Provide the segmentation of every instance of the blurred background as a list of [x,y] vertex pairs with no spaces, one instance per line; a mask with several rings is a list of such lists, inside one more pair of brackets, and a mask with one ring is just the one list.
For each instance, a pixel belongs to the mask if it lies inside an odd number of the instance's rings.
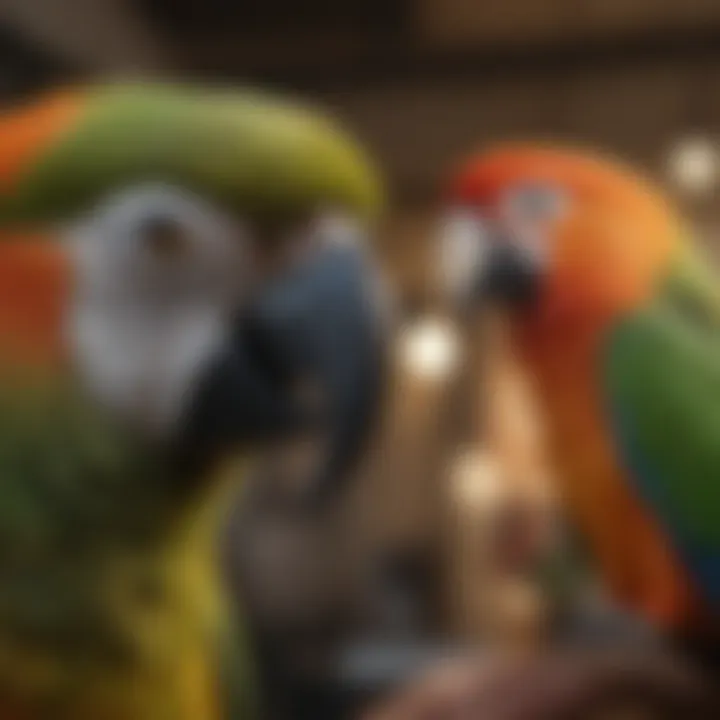
[[[563,573],[580,573],[562,542],[531,416],[508,361],[478,358],[482,345],[475,332],[458,330],[443,317],[430,282],[432,217],[442,179],[452,161],[480,144],[499,139],[534,137],[578,141],[613,151],[647,169],[671,191],[708,238],[720,221],[716,191],[720,161],[720,2],[705,0],[343,0],[0,0],[0,101],[10,104],[56,84],[114,76],[169,77],[236,84],[257,84],[301,93],[331,108],[363,139],[387,175],[393,207],[382,230],[381,259],[399,298],[400,325],[385,417],[345,507],[326,519],[289,518],[249,494],[238,508],[229,532],[228,553],[231,581],[252,612],[278,678],[299,693],[339,672],[351,677],[404,659],[391,648],[441,647],[489,640],[496,632],[523,643],[539,640],[562,599]],[[492,398],[507,381],[514,398],[495,411]],[[559,544],[563,559],[543,565]],[[368,646],[366,656],[348,651]]]

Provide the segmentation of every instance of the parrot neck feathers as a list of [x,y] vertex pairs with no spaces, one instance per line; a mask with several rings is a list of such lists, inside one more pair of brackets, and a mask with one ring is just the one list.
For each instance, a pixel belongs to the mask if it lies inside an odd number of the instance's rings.
[[22,238],[0,240],[0,364],[20,366],[36,366],[56,369],[64,360],[64,340],[63,335],[64,315],[70,291],[71,272],[67,256],[57,244],[52,241]]

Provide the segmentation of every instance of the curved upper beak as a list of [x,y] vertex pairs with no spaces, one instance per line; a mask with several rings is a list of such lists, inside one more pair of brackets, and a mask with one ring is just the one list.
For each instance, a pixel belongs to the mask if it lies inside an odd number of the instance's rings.
[[540,275],[536,260],[524,247],[515,242],[512,237],[473,214],[464,213],[453,215],[443,223],[440,235],[441,258],[440,265],[442,277],[441,284],[444,294],[450,297],[453,305],[462,310],[472,309],[480,304],[493,303],[514,308],[524,306],[534,300],[538,292]]
[[385,341],[374,268],[359,246],[329,243],[310,252],[302,261],[265,287],[237,321],[233,343],[207,376],[190,417],[192,442],[203,447],[278,440],[309,431],[322,431],[326,449],[311,490],[321,497],[332,492],[347,475],[361,452],[373,426],[382,394]]

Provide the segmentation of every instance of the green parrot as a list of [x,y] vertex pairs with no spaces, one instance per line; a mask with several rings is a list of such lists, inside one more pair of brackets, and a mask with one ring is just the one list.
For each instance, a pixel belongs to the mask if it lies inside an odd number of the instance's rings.
[[0,716],[5,720],[212,720],[253,716],[253,679],[240,624],[225,601],[216,553],[225,509],[252,459],[299,432],[322,438],[326,449],[308,493],[309,502],[326,497],[360,452],[372,423],[381,387],[383,334],[375,271],[364,247],[382,198],[376,173],[356,144],[322,114],[296,103],[255,92],[143,83],[99,86],[55,94],[0,118],[0,668]]

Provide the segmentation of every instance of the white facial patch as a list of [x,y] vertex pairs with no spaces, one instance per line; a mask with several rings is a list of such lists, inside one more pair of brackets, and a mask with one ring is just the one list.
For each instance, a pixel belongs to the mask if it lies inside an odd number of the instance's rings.
[[440,278],[443,291],[456,299],[465,299],[471,292],[484,263],[489,244],[488,229],[480,216],[468,210],[455,210],[442,219],[439,230],[440,244],[440,255],[438,259]]
[[[76,262],[76,292],[69,319],[68,331],[78,373],[94,398],[123,419],[150,434],[160,437],[170,435],[195,389],[197,378],[227,342],[235,309],[248,278],[247,237],[243,227],[190,193],[166,186],[153,185],[134,188],[111,197],[69,231]],[[169,248],[153,244],[148,229],[160,222],[178,236]]]

